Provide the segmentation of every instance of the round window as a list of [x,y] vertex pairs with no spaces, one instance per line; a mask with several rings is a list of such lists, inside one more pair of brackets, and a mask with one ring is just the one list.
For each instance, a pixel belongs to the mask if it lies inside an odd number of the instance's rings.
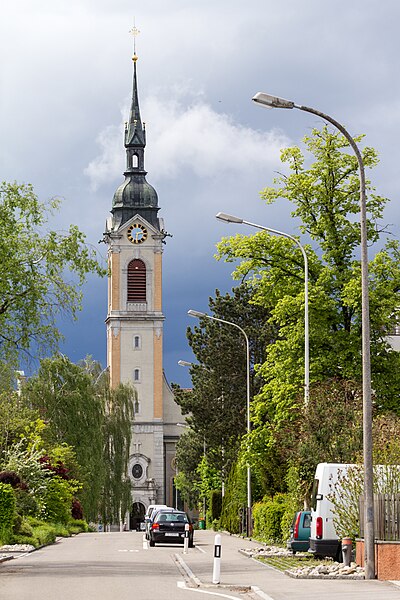
[[132,467],[132,474],[135,479],[139,479],[142,477],[143,473],[143,469],[141,465],[137,463]]

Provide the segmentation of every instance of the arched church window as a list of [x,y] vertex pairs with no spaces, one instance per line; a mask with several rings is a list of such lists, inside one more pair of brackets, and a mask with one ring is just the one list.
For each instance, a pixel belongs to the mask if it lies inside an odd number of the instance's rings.
[[138,368],[134,369],[134,381],[140,381],[140,370],[141,369]]
[[137,154],[133,154],[131,158],[133,168],[137,168],[138,166],[138,156]]
[[134,412],[135,414],[139,414],[140,412],[140,403],[138,399],[136,398],[134,402]]
[[135,350],[137,350],[141,348],[141,339],[139,335],[135,335],[133,339],[133,346]]
[[134,259],[128,264],[127,287],[127,302],[146,302],[146,268],[144,262],[139,259]]

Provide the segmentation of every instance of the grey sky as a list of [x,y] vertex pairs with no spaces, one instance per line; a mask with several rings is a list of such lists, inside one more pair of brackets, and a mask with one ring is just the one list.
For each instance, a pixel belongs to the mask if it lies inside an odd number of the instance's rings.
[[[146,164],[149,182],[156,187],[167,230],[173,235],[164,251],[165,363],[168,379],[187,383],[186,373],[175,366],[178,358],[192,359],[185,340],[188,308],[206,309],[208,296],[217,288],[230,289],[229,268],[213,260],[215,242],[222,236],[247,231],[218,223],[213,216],[219,211],[236,213],[257,222],[297,234],[296,223],[289,219],[287,205],[264,206],[257,192],[271,181],[279,165],[279,148],[297,142],[320,121],[298,111],[267,111],[252,104],[251,97],[258,91],[267,91],[320,109],[341,121],[352,134],[366,133],[366,143],[377,148],[382,161],[371,175],[379,193],[392,199],[384,221],[394,224],[393,233],[399,235],[398,135],[400,127],[400,84],[398,74],[400,4],[395,0],[338,0],[334,2],[287,0],[283,4],[267,0],[200,0],[158,0],[42,0],[38,2],[16,0],[2,4],[0,19],[1,78],[0,115],[0,159],[2,179],[32,182],[42,200],[57,195],[65,199],[56,225],[62,229],[72,222],[79,224],[94,245],[100,239],[115,189],[123,179],[124,157],[122,126],[128,114],[132,73],[132,39],[128,33],[135,17],[140,34],[137,40],[139,90],[142,118],[147,124]],[[106,282],[91,281],[86,290],[85,310],[78,323],[62,325],[67,339],[64,351],[75,361],[89,352],[105,363]]]

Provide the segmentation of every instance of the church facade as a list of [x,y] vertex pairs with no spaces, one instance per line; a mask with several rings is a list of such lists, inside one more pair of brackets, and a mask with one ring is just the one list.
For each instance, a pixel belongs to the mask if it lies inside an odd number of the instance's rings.
[[158,215],[159,209],[157,191],[147,182],[144,164],[146,140],[146,132],[140,116],[137,80],[137,55],[133,55],[133,89],[129,121],[125,124],[124,141],[126,156],[125,180],[115,192],[112,204],[111,215],[107,220],[104,239],[108,245],[109,278],[108,287],[108,306],[106,322],[107,338],[107,357],[111,386],[116,387],[120,383],[130,383],[136,388],[135,417],[132,426],[132,442],[128,473],[132,483],[132,510],[125,518],[125,527],[133,529],[142,519],[148,505],[156,503],[177,506],[178,496],[174,487],[175,467],[175,447],[181,431],[177,424],[183,419],[163,370],[163,324],[165,318],[162,309],[162,259],[166,234],[163,221]]

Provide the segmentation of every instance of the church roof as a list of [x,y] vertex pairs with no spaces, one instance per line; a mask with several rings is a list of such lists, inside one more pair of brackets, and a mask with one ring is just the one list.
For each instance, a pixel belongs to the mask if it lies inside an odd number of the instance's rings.
[[157,192],[146,180],[146,172],[144,168],[144,154],[146,143],[146,136],[145,125],[141,119],[139,104],[137,80],[137,57],[135,52],[132,60],[134,64],[132,98],[129,119],[125,126],[124,143],[126,151],[126,169],[124,173],[125,180],[117,189],[114,195],[111,211],[121,226],[136,213],[142,214],[150,222],[158,228],[158,220],[157,213],[159,209]]

